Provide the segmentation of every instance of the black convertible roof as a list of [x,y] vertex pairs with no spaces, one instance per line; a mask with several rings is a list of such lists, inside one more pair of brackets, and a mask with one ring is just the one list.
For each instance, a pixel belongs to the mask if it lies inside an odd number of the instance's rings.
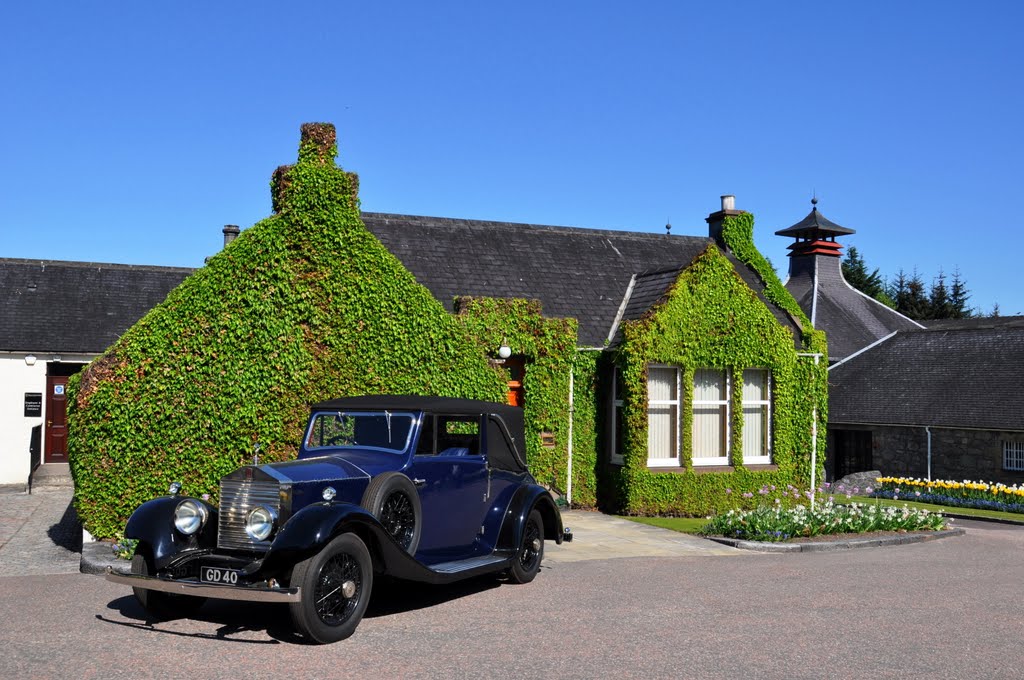
[[484,401],[433,396],[407,395],[365,395],[335,399],[314,404],[311,410],[374,410],[417,411],[453,415],[493,414],[499,416],[508,429],[508,434],[512,439],[511,451],[505,446],[489,440],[488,445],[488,457],[490,464],[497,468],[517,471],[526,469],[524,450],[524,422],[522,409],[504,404]]

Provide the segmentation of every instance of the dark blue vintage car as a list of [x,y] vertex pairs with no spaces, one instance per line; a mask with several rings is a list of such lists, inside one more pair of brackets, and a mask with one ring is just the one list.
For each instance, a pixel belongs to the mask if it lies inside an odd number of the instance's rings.
[[138,542],[131,575],[107,574],[109,580],[131,586],[142,605],[155,618],[188,617],[208,598],[288,603],[295,629],[313,641],[325,644],[351,636],[366,610],[375,574],[438,585],[493,572],[514,583],[528,583],[538,574],[546,540],[572,540],[549,493],[535,482],[525,466],[522,409],[493,403],[421,396],[374,396],[338,399],[314,405],[297,461],[244,466],[220,480],[219,507],[180,493],[180,484],[171,484],[171,494],[145,503],[131,515],[124,534]]

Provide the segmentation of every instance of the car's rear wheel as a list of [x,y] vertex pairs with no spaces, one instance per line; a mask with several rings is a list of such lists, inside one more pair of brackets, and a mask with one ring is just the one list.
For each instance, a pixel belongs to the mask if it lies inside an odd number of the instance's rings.
[[338,536],[317,554],[297,564],[292,571],[291,585],[300,587],[301,600],[289,604],[293,624],[299,633],[316,642],[323,644],[339,641],[352,635],[362,618],[368,604],[373,581],[372,561],[368,550],[362,540],[354,534],[346,533]]
[[420,499],[414,484],[407,476],[397,472],[387,472],[373,478],[365,491],[362,501],[362,506],[377,518],[392,537],[410,554],[415,554],[420,540],[422,528],[422,512]]
[[[167,620],[183,618],[189,618],[195,615],[207,598],[184,595],[178,595],[140,588],[133,587],[133,594],[148,614],[158,620]],[[137,552],[133,557],[131,563],[131,574],[149,576],[155,572],[146,556]]]
[[519,546],[509,571],[510,580],[516,583],[530,583],[538,573],[543,557],[544,547],[544,533],[543,522],[540,512],[534,508],[529,515],[524,525]]

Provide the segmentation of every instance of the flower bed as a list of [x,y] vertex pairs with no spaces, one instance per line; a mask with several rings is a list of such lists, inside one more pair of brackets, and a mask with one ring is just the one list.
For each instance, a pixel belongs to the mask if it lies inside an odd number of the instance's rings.
[[838,534],[855,534],[879,531],[902,531],[941,530],[946,528],[948,520],[941,515],[920,509],[884,507],[854,503],[847,505],[837,505],[830,499],[813,507],[798,505],[786,508],[777,503],[772,507],[762,507],[752,510],[734,510],[712,518],[700,532],[705,535],[715,535],[746,540],[775,542],[804,537]]
[[877,480],[877,488],[867,491],[871,496],[880,498],[912,500],[949,506],[973,508],[1018,513],[1024,514],[1024,488],[995,483],[969,481],[957,482],[946,480],[935,480],[931,481],[901,477],[882,477]]

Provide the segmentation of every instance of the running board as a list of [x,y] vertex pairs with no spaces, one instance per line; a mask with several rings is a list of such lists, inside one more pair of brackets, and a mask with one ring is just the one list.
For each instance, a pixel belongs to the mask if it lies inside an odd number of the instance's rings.
[[509,556],[500,554],[492,554],[479,557],[436,564],[429,567],[431,571],[440,574],[453,575],[475,570],[488,571],[497,570],[504,567],[509,561]]

